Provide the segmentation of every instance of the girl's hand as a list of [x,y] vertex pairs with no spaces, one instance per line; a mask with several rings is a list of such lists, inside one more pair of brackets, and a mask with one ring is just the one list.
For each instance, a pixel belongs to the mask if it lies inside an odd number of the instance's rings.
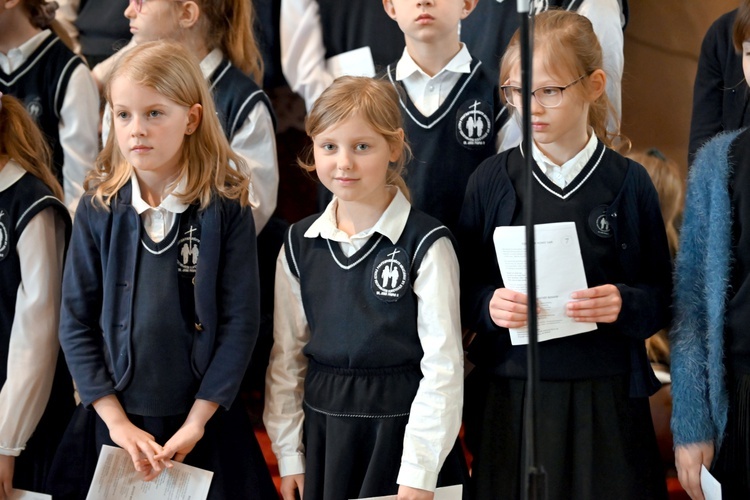
[[434,492],[429,491],[410,487],[402,485],[400,485],[398,490],[397,499],[400,500],[434,500]]
[[281,480],[280,490],[283,500],[295,500],[298,498],[296,494],[298,490],[300,499],[304,499],[304,474],[295,474],[282,477]]
[[678,474],[678,478],[682,486],[693,500],[704,500],[700,479],[701,471],[701,465],[709,468],[712,462],[714,453],[714,446],[712,442],[702,442],[700,443],[693,443],[686,445],[680,445],[675,447],[675,463]]
[[178,462],[182,462],[190,451],[191,452],[197,443],[204,435],[205,426],[218,409],[218,404],[205,400],[197,399],[194,402],[184,424],[168,441],[161,452],[156,455],[155,459],[168,463],[171,458]]
[[15,461],[15,457],[13,456],[0,455],[0,500],[5,500],[9,499],[12,491],[12,484],[14,472]]
[[489,309],[490,317],[496,325],[506,328],[520,328],[526,326],[528,320],[527,295],[504,288],[500,288],[495,290],[489,304]]
[[567,303],[567,315],[577,321],[584,322],[612,323],[616,321],[622,306],[622,299],[619,290],[615,285],[609,284],[574,292],[571,297],[576,300]]

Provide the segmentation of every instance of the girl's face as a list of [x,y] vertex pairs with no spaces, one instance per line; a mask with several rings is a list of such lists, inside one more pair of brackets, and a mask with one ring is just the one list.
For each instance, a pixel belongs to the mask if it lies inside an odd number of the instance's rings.
[[[573,84],[562,91],[562,101],[555,107],[543,107],[534,96],[531,100],[531,118],[533,139],[541,151],[553,161],[560,165],[570,159],[583,149],[588,139],[588,119],[589,103],[599,96],[590,95],[583,87],[584,81],[588,79],[599,79],[603,77],[603,72],[599,71],[578,81],[583,75],[573,74],[563,71],[558,74],[552,74],[545,63],[548,59],[541,48],[534,52],[532,72],[532,91],[541,98],[547,87],[561,88]],[[521,87],[520,63],[511,69],[507,85]],[[521,108],[517,103],[516,108],[521,112]]]
[[130,20],[130,30],[136,43],[167,39],[176,40],[179,32],[179,27],[176,8],[174,4],[175,0],[130,0],[129,4],[124,13],[125,17]]
[[396,161],[402,152],[397,147],[389,145],[384,136],[375,131],[366,120],[357,114],[342,121],[317,134],[313,139],[313,149],[316,172],[323,185],[342,201],[372,204],[381,204],[388,193],[385,188],[389,162]]
[[153,88],[134,83],[126,76],[117,76],[111,84],[111,94],[115,136],[122,155],[134,168],[139,176],[150,175],[163,180],[171,180],[177,177],[185,136],[194,132],[200,121],[201,115],[201,104],[195,104],[190,107],[180,105],[160,94]]

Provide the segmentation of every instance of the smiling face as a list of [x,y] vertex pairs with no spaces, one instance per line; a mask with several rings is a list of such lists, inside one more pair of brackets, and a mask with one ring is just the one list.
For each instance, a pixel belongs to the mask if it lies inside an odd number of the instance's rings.
[[177,40],[179,32],[179,27],[174,0],[143,0],[141,10],[139,13],[135,4],[132,0],[124,12],[125,17],[130,20],[130,30],[136,43],[168,39]]
[[190,107],[180,105],[170,100],[152,88],[135,83],[125,76],[117,76],[111,84],[111,100],[115,135],[121,154],[134,168],[139,178],[145,176],[162,181],[171,181],[178,175],[185,136],[193,132],[200,121],[201,106],[197,103]]
[[360,115],[356,114],[322,131],[313,138],[313,152],[316,172],[323,185],[344,202],[355,202],[378,205],[389,196],[386,187],[386,179],[390,162],[398,160],[401,150],[388,144],[384,136],[375,131]]

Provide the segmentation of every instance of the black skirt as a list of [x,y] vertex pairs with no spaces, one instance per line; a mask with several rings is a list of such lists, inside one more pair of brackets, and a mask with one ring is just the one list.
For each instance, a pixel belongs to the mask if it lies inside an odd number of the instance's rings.
[[[265,499],[278,499],[277,493],[242,401],[238,399],[227,412],[220,408],[206,425],[204,436],[187,456],[183,463],[214,472],[208,495],[208,500]],[[56,500],[85,499],[91,482],[102,445],[118,446],[110,439],[108,428],[94,410],[88,410],[79,405],[69,426],[54,462],[50,480],[51,492]],[[164,444],[184,423],[186,415],[163,417],[147,417],[127,415],[133,424],[153,435],[157,443]]]
[[[537,416],[537,461],[545,471],[547,499],[633,500],[666,499],[667,495],[664,470],[660,459],[647,398],[629,398],[627,375],[596,379],[569,381],[542,381],[539,386],[540,400]],[[472,496],[478,500],[523,498],[526,481],[523,418],[526,381],[496,377],[475,369],[466,382],[466,396],[464,416],[466,442],[474,458],[472,465]]]
[[728,499],[750,499],[750,375],[744,374],[734,375],[728,374],[729,410],[724,439],[711,472],[722,485],[722,497]]
[[[396,494],[398,489],[397,478],[401,463],[404,435],[411,405],[422,377],[419,367],[400,367],[392,369],[367,369],[356,370],[325,367],[311,361],[305,383],[305,417],[304,430],[306,457],[304,500],[343,500]],[[438,486],[462,484],[468,496],[468,469],[458,441],[446,459],[439,475]]]

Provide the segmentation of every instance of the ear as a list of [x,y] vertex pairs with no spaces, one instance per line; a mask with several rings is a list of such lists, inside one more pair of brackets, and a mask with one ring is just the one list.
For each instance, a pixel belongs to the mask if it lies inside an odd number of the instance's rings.
[[475,9],[477,5],[479,0],[462,0],[463,7],[461,17],[462,20],[469,16],[474,9]]
[[178,21],[181,28],[191,28],[196,25],[201,14],[200,7],[192,0],[181,2],[177,2],[178,6]]
[[404,131],[401,127],[397,131],[398,138],[399,138],[398,142],[390,145],[390,153],[389,162],[396,162],[400,158],[403,153],[405,136]]
[[19,5],[21,0],[5,0],[2,2],[4,5],[4,9],[7,10],[13,9]]
[[606,73],[602,69],[598,69],[591,73],[588,79],[589,86],[588,84],[589,93],[588,97],[590,102],[594,102],[605,92],[606,88],[606,79],[607,81]]
[[191,105],[188,111],[187,122],[185,131],[186,135],[190,135],[195,132],[195,131],[202,120],[202,105],[198,103]]
[[383,6],[386,13],[389,17],[395,21],[396,19],[397,21],[396,15],[396,11],[394,6],[392,0],[383,0]]

